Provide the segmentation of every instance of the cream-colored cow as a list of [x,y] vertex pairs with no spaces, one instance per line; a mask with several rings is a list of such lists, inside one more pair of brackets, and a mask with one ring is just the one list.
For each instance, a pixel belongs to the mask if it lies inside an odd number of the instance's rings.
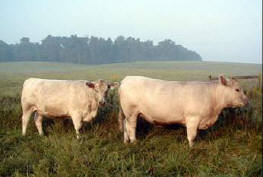
[[120,105],[119,121],[121,130],[124,130],[124,141],[126,144],[129,140],[132,142],[136,140],[135,134],[136,128],[136,124],[138,116],[142,117],[153,124],[181,124],[186,126],[187,130],[187,136],[190,146],[192,146],[198,129],[206,129],[212,126],[218,118],[218,116],[223,109],[227,107],[241,107],[248,103],[248,99],[244,94],[238,82],[234,79],[227,79],[222,76],[219,76],[219,82],[199,82],[191,81],[187,82],[171,81],[167,81],[138,76],[127,76],[122,81],[119,89]]
[[114,88],[116,84],[108,84],[102,80],[98,80],[97,82],[93,82],[82,80],[50,80],[34,78],[31,78],[24,81],[21,99],[21,103],[23,112],[22,121],[22,134],[25,135],[27,127],[31,114],[35,112],[35,123],[37,128],[40,135],[43,135],[42,122],[43,116],[51,118],[71,118],[73,122],[75,130],[76,130],[77,138],[79,138],[79,130],[82,126],[82,122],[88,122],[92,120],[96,115],[98,110],[99,105],[103,105],[109,88]]

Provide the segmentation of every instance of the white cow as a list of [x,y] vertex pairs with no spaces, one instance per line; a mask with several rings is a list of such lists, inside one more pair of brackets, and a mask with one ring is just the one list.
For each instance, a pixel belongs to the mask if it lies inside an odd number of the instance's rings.
[[126,144],[129,140],[132,142],[136,140],[135,132],[136,130],[136,124],[138,116],[142,117],[153,124],[181,124],[186,126],[187,130],[187,136],[190,146],[192,146],[198,129],[206,129],[212,126],[218,118],[218,116],[223,109],[227,107],[241,107],[248,103],[248,99],[244,94],[237,80],[233,79],[227,79],[220,75],[218,82],[202,82],[190,81],[186,82],[174,81],[167,81],[138,76],[127,76],[122,81],[119,89],[120,105],[119,122],[121,131],[124,129],[124,141]]
[[98,80],[97,82],[93,82],[82,80],[50,80],[34,78],[29,79],[25,80],[22,91],[21,102],[23,114],[22,119],[22,134],[26,136],[26,131],[27,127],[31,114],[35,112],[35,124],[37,128],[40,135],[43,135],[42,122],[43,116],[51,118],[62,118],[60,119],[70,118],[72,119],[77,136],[79,139],[79,130],[82,126],[82,122],[88,122],[92,120],[96,115],[98,110],[99,105],[103,105],[109,88],[114,88],[116,84],[109,84],[102,80]]

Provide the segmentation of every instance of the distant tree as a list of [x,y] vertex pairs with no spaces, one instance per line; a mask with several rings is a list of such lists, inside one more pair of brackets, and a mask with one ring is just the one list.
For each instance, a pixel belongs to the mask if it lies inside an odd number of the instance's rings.
[[181,45],[177,45],[174,41],[168,39],[161,41],[155,46],[151,40],[141,41],[132,37],[125,38],[124,36],[118,36],[114,41],[110,38],[106,39],[92,36],[90,37],[79,37],[76,35],[72,35],[69,37],[62,37],[49,35],[39,43],[32,43],[28,37],[21,38],[20,43],[7,45],[4,41],[0,41],[0,61],[47,61],[66,62],[90,64],[96,64],[120,62],[145,61],[163,61],[168,60],[172,61],[185,60],[189,60],[202,61],[201,56],[197,53],[186,48]]
[[30,43],[30,39],[28,37],[24,37],[20,39],[20,44],[29,44]]
[[13,58],[13,54],[12,47],[5,43],[4,41],[0,40],[0,61],[12,61],[14,57]]

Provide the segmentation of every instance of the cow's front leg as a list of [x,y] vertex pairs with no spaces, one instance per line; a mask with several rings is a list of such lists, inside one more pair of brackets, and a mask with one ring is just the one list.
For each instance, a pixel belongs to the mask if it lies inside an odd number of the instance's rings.
[[43,135],[43,131],[42,126],[43,116],[39,114],[36,112],[34,118],[35,124],[39,133],[40,137],[41,136]]
[[81,116],[76,114],[77,115],[73,115],[72,118],[73,124],[76,132],[77,138],[78,140],[80,138],[80,134],[79,131],[82,125],[82,120]]
[[192,118],[188,118],[187,121],[186,128],[187,126],[187,138],[189,142],[189,146],[191,147],[193,146],[193,142],[196,137],[197,133],[197,131],[199,124],[199,118],[197,117],[190,117]]

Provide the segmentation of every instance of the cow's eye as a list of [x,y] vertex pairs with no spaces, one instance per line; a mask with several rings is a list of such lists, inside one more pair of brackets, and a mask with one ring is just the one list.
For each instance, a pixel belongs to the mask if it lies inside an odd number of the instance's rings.
[[241,90],[239,89],[234,89],[238,92]]

